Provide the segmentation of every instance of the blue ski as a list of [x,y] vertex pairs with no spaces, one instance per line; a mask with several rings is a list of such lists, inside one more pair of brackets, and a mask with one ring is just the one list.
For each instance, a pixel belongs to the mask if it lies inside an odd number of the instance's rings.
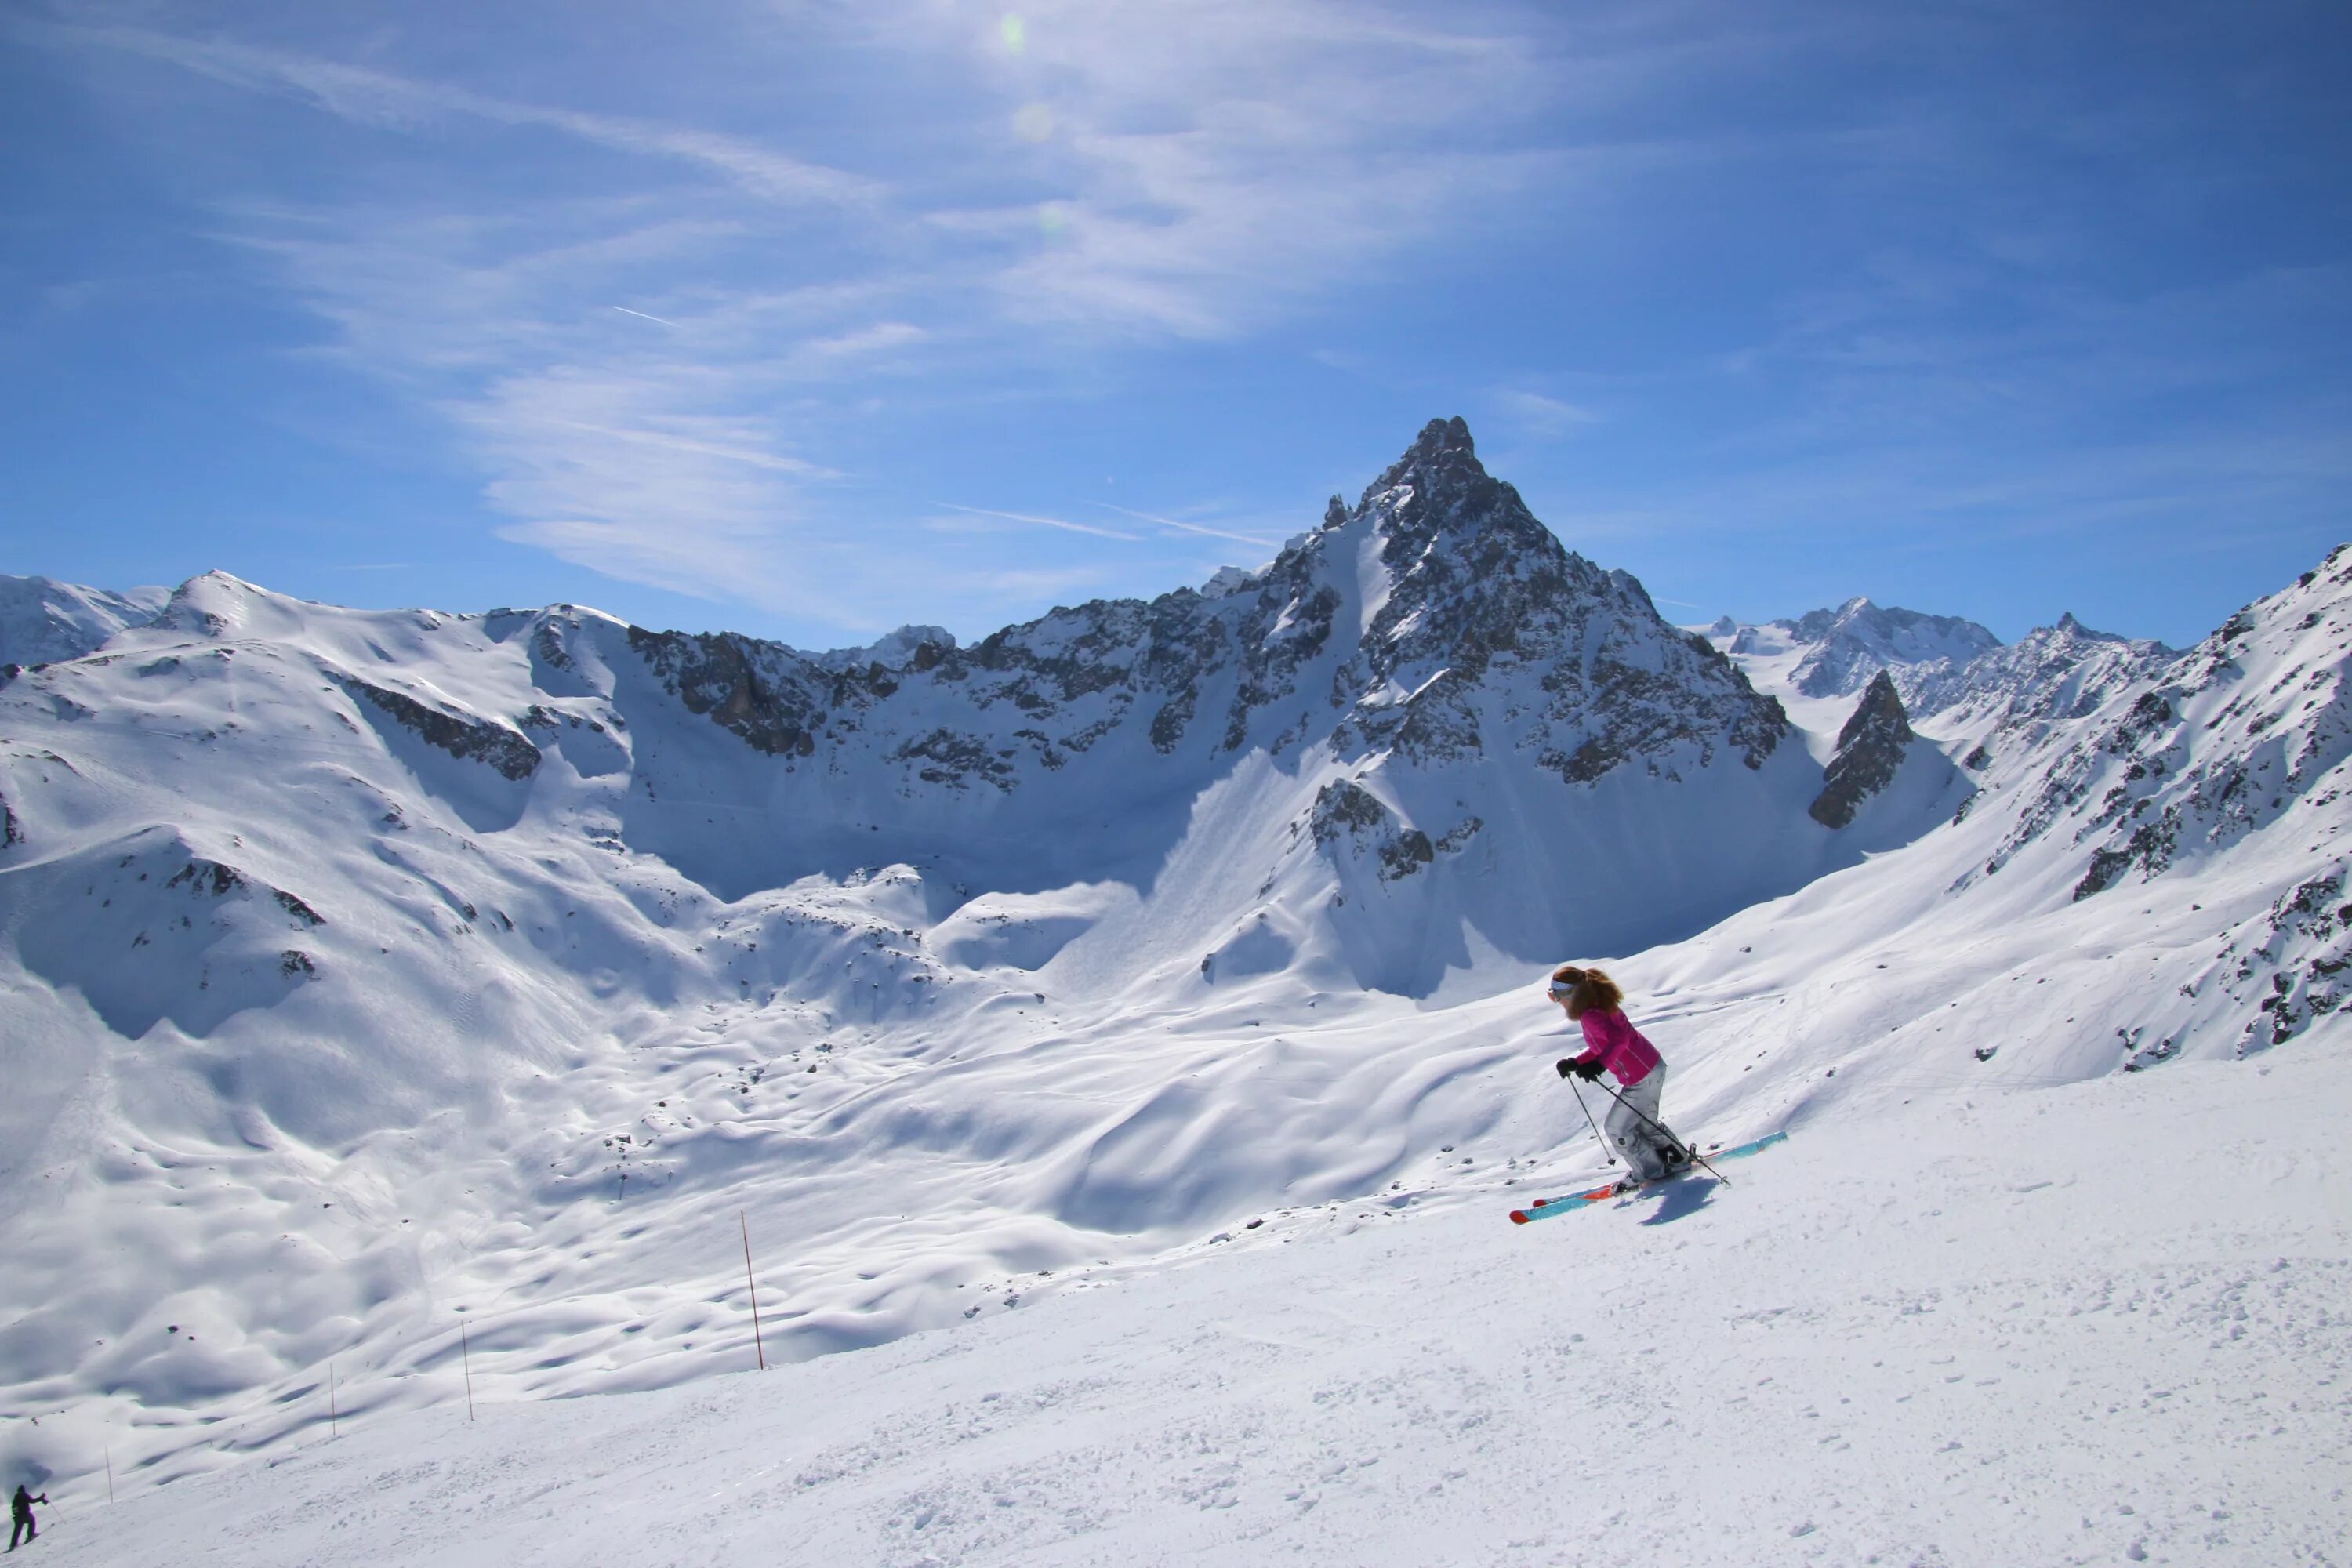
[[[1514,1224],[1521,1224],[1590,1206],[1619,1194],[1614,1182],[1583,1192],[1538,1200],[1526,1208],[1511,1212],[1510,1218]],[[1784,1130],[1729,1149],[1699,1152],[1705,1160],[1716,1161],[1750,1156],[1786,1140],[1789,1135]],[[1633,1191],[1641,1191],[1677,1178],[1701,1167],[1694,1165]]]

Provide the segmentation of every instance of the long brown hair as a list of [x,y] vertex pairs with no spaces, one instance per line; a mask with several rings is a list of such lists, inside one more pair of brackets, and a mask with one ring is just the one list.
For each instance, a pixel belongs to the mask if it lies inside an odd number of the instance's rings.
[[1580,1019],[1588,1011],[1597,1008],[1605,1013],[1621,1009],[1623,999],[1622,989],[1599,967],[1564,964],[1552,973],[1552,987],[1555,992],[1563,985],[1571,987],[1565,1001],[1570,1019]]

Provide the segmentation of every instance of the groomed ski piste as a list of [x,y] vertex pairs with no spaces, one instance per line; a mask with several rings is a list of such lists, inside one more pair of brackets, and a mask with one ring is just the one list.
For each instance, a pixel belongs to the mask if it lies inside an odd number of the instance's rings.
[[[1822,648],[1833,695],[1790,690],[1806,654],[1769,638],[1746,665],[1660,618],[1638,583],[1567,552],[1482,468],[1454,420],[1265,567],[1151,602],[1081,605],[961,649],[920,627],[837,655],[644,631],[573,606],[467,616],[314,605],[215,573],[159,599],[33,584],[0,609],[0,1465],[52,1498],[38,1549],[66,1562],[1078,1563],[2352,1563],[2342,1534],[2352,913],[2352,553],[2340,550],[2183,651],[2061,626],[1969,656],[1969,636],[1922,643],[1892,705],[1869,661],[1900,638]],[[1790,1133],[1764,1155],[1537,1226],[1508,1214],[1612,1175],[1553,1060],[1576,1047],[1541,978],[1562,958],[1606,963],[1667,1062],[1666,1120],[1708,1145]]]
[[68,1492],[40,1549],[58,1564],[1562,1564],[1676,1562],[1780,1564],[2344,1563],[2352,1446],[2352,1162],[2343,1137],[2352,1076],[2340,1042],[2311,1038],[2257,1065],[2199,1063],[2068,1089],[1925,1092],[1897,1113],[1814,1126],[1717,1184],[1697,1175],[1555,1226],[1512,1227],[1499,1184],[1402,1208],[1357,1202],[1266,1226],[1251,1242],[1159,1268],[1101,1278],[1017,1310],[863,1352],[646,1394],[427,1408],[313,1432],[244,1466],[106,1505],[88,1484]]

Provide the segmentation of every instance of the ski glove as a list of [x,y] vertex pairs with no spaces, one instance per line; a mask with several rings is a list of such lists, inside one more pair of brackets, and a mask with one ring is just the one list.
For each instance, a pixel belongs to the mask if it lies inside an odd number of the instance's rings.
[[1602,1070],[1602,1065],[1599,1059],[1584,1062],[1572,1065],[1577,1076],[1586,1082],[1595,1082],[1599,1078]]

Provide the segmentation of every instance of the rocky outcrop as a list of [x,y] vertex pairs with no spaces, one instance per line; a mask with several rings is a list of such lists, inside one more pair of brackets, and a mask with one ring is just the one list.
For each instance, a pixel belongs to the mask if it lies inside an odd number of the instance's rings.
[[458,758],[482,762],[512,782],[528,778],[537,769],[541,756],[537,747],[520,731],[491,721],[440,711],[405,695],[346,674],[338,678],[344,689],[366,701],[431,744]]
[[1824,788],[1808,808],[1811,818],[1834,830],[1850,825],[1862,804],[1889,786],[1899,770],[1914,736],[1902,700],[1889,674],[1882,669],[1871,680],[1855,710],[1841,731],[1835,754],[1824,771]]
[[[1369,853],[1376,858],[1379,879],[1388,883],[1412,875],[1435,860],[1437,848],[1424,830],[1399,821],[1385,805],[1353,781],[1340,780],[1322,786],[1308,815],[1309,829],[1316,845],[1328,850],[1344,848],[1356,857]],[[1464,842],[1477,830],[1472,826],[1461,836]]]

